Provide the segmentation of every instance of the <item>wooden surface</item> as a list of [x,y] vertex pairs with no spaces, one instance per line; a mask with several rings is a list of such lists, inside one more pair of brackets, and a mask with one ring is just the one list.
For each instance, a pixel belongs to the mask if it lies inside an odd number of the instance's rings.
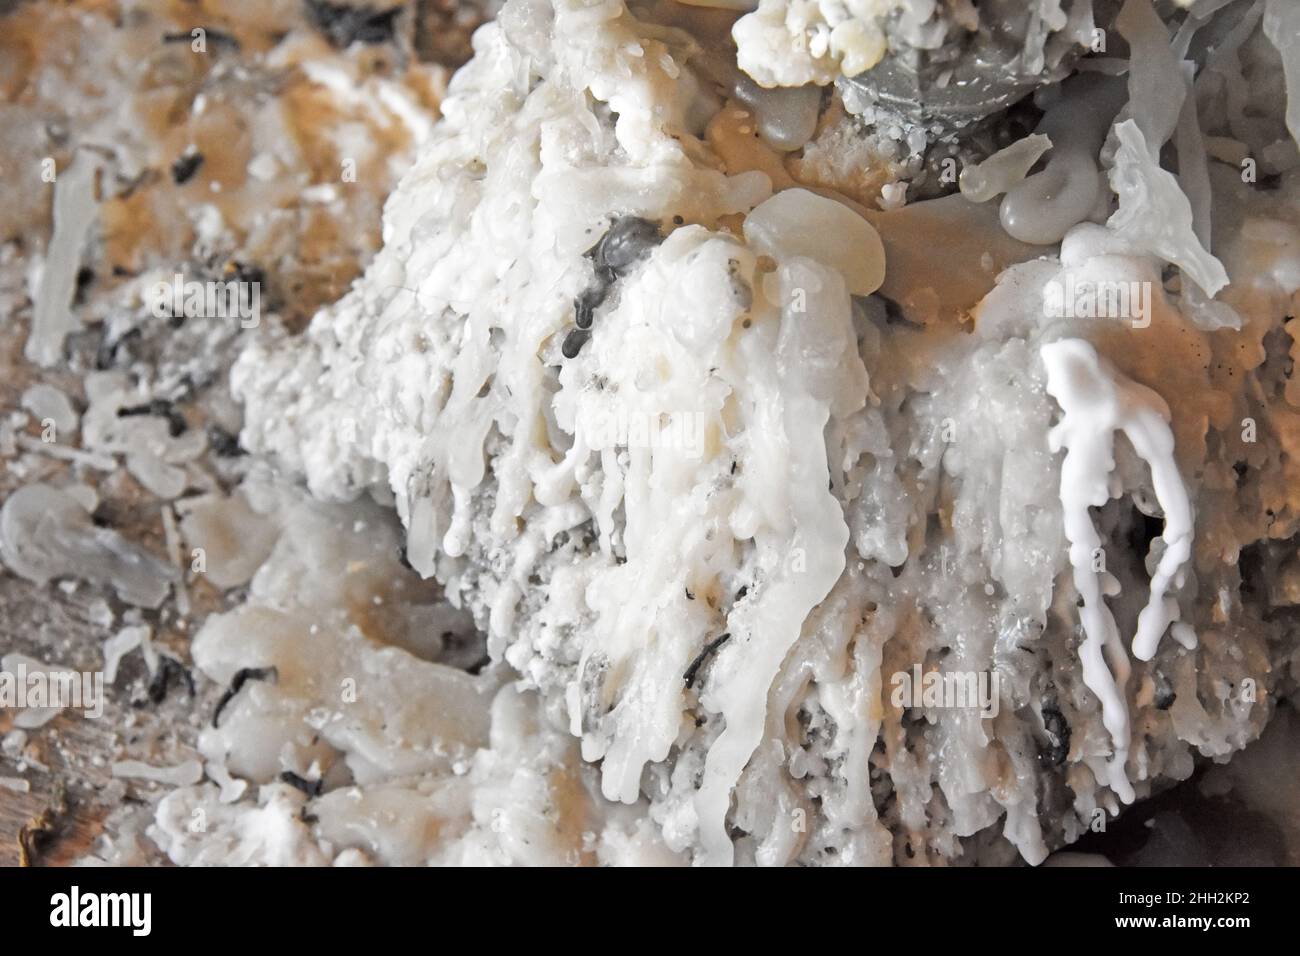
[[[91,849],[108,808],[94,798],[111,781],[108,768],[116,736],[109,722],[119,715],[120,707],[110,705],[101,719],[93,720],[67,710],[43,728],[28,731],[30,753],[50,768],[48,772],[32,767],[19,773],[12,758],[0,761],[0,774],[28,780],[32,790],[25,794],[0,788],[0,866],[14,866],[20,862],[20,836],[36,819],[44,817],[48,828],[37,839],[34,863],[65,864]],[[0,646],[7,651],[18,651],[48,662],[76,664],[73,659],[100,667],[87,652],[101,644],[96,628],[85,618],[84,608],[70,600],[58,600],[46,589],[18,579],[6,572],[0,583],[0,613],[4,613]],[[0,713],[0,735],[12,729],[13,712]]]
[[[48,769],[31,765],[20,771],[13,756],[0,757],[0,775],[28,780],[31,792],[23,794],[0,787],[0,866],[16,866],[23,860],[20,848],[24,831],[41,830],[34,841],[33,865],[66,865],[92,850],[109,814],[125,806],[147,806],[162,790],[148,781],[117,781],[110,770],[113,760],[134,759],[161,766],[177,762],[175,748],[191,746],[219,688],[201,684],[193,698],[182,680],[171,681],[164,698],[156,704],[147,693],[151,679],[138,651],[123,658],[115,684],[106,687],[103,716],[91,718],[67,709],[44,727],[28,731],[27,753]],[[102,671],[104,637],[113,632],[90,622],[86,606],[100,593],[88,588],[66,595],[54,584],[42,587],[5,572],[0,578],[0,650],[20,652],[48,663],[80,671]],[[188,640],[178,630],[157,626],[155,641],[186,661]],[[0,712],[0,737],[12,728],[13,712]],[[34,829],[34,820],[45,825]]]

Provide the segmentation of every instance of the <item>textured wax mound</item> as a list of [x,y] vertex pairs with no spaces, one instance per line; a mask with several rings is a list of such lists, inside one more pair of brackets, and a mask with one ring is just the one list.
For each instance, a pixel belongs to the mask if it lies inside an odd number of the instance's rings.
[[[935,81],[927,93],[939,97],[950,82],[938,79],[946,69],[955,87],[970,87],[967,106],[973,116],[984,115],[1010,103],[996,84],[1009,82],[1019,94],[1046,80],[1072,46],[1085,41],[1093,26],[1093,0],[988,0],[980,5],[919,0],[867,0],[846,4],[817,0],[759,0],[734,29],[740,66],[764,86],[795,86],[811,82],[822,84],[868,72],[890,54],[910,74],[913,92],[925,85],[917,74],[933,72]],[[884,96],[887,105],[901,104],[906,98],[901,87]],[[875,73],[866,78],[869,83],[898,81]],[[723,0],[694,0],[704,5],[731,6]],[[983,79],[970,72],[973,63],[982,63]]]
[[[609,799],[646,800],[668,846],[701,862],[908,863],[1042,857],[1166,781],[1187,778],[1198,755],[1225,757],[1257,736],[1278,696],[1295,690],[1294,591],[1262,585],[1295,575],[1295,418],[1284,320],[1297,287],[1295,212],[1224,166],[1210,169],[1216,244],[1209,255],[1183,194],[1123,123],[1114,144],[1070,145],[1096,182],[1097,205],[1054,220],[1065,241],[1025,247],[1002,234],[995,209],[956,196],[882,213],[865,211],[824,180],[802,184],[786,164],[727,146],[714,134],[731,107],[711,65],[708,20],[694,22],[682,6],[514,2],[476,36],[477,56],[453,81],[441,124],[386,208],[385,248],[347,298],[318,314],[301,338],[267,334],[244,352],[231,381],[247,408],[245,443],[274,455],[324,498],[391,494],[406,530],[409,561],[474,611],[492,654],[540,694],[548,721],[579,737]],[[934,672],[998,678],[989,708],[897,700],[898,677]],[[1097,319],[1060,307],[1063,291],[1101,279],[1147,290],[1124,318]],[[1225,87],[1204,86],[1205,118],[1186,122],[1180,160],[1202,134],[1226,136],[1222,90],[1253,81],[1239,70]],[[960,225],[959,294],[946,287],[945,247]],[[1259,100],[1279,112],[1250,130],[1268,145],[1284,134],[1280,99]],[[1131,201],[1151,202],[1165,231],[1125,214]],[[1212,302],[1190,280],[1211,284],[1218,266],[1232,281]],[[1164,287],[1161,260],[1187,269]],[[1278,191],[1294,197],[1294,173],[1283,173]]]

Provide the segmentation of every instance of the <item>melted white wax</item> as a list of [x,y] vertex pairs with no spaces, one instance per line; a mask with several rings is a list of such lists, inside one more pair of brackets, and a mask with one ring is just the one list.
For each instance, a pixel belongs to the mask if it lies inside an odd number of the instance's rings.
[[[886,640],[892,656],[931,638],[887,603],[935,600],[918,561],[895,591],[903,601],[882,602],[869,626],[857,613],[882,585],[867,560],[901,565],[912,517],[926,517],[941,464],[927,457],[915,482],[895,443],[925,428],[927,407],[901,398],[960,368],[982,403],[1003,364],[1036,347],[1045,281],[1060,275],[1051,261],[1001,234],[981,239],[996,212],[1022,231],[1028,243],[1061,244],[1060,263],[1074,279],[1159,283],[1159,258],[1212,289],[1220,269],[1203,244],[1193,245],[1203,221],[1153,157],[1166,121],[1148,137],[1129,121],[1115,136],[1117,213],[1098,160],[1116,112],[1130,96],[1118,77],[1082,77],[1065,85],[1038,132],[1054,144],[1047,170],[1020,180],[1029,152],[1000,155],[985,167],[987,189],[1009,190],[999,211],[958,196],[867,219],[813,190],[775,185],[765,172],[699,162],[697,139],[720,108],[676,62],[690,56],[616,4],[556,0],[552,19],[516,3],[480,34],[480,55],[459,75],[444,121],[387,210],[386,244],[364,282],[316,319],[306,342],[254,343],[234,370],[234,390],[249,403],[245,441],[276,452],[318,495],[337,498],[386,482],[409,532],[407,557],[488,618],[489,647],[545,697],[564,689],[572,732],[590,762],[599,762],[603,795],[616,802],[647,798],[672,851],[702,862],[789,862],[815,837],[792,837],[785,817],[815,792],[837,841],[838,859],[890,859],[893,838],[877,821],[866,769],[888,716],[876,712]],[[1084,341],[1060,341],[1042,351],[1064,416],[1051,438],[1066,452],[1058,478],[1041,440],[1051,409],[1037,403],[996,435],[988,456],[953,450],[943,464],[964,469],[957,509],[975,511],[986,493],[1002,497],[988,525],[965,518],[968,551],[992,552],[993,573],[1047,608],[1055,568],[1033,575],[998,537],[1031,543],[1044,566],[1059,550],[1054,517],[1050,528],[1018,515],[1041,500],[1020,476],[999,482],[1000,454],[1011,472],[1029,446],[1044,462],[1048,500],[1059,480],[1077,591],[1085,597],[1083,671],[1116,745],[1098,783],[1133,799],[1126,772],[1130,659],[1105,600],[1117,583],[1090,570],[1100,540],[1087,508],[1108,501],[1119,429],[1148,463],[1167,524],[1132,653],[1154,654],[1164,632],[1192,641],[1168,596],[1191,547],[1191,510],[1172,456],[1167,408],[1154,393],[1117,374]],[[935,761],[958,822],[930,821],[943,836],[978,831],[1007,809],[1006,833],[1028,860],[1047,852],[1035,817],[1036,760],[1019,767],[1014,787],[984,787],[983,735],[941,719],[943,756]],[[943,310],[957,312],[979,300],[1014,261],[981,311],[985,346],[947,362],[928,335],[881,331],[870,314],[880,303],[850,301],[881,287],[932,294],[937,244],[926,244],[960,220],[979,272],[953,291],[954,256],[941,262]],[[589,286],[591,260],[584,253],[613,215],[638,215],[662,223],[668,235],[611,290],[579,355],[560,363],[558,342],[572,326],[573,297]],[[806,136],[811,92],[754,95],[758,133],[789,146]],[[805,751],[781,724],[807,698],[833,717],[842,765],[813,768],[822,745]],[[924,820],[931,768],[899,752],[889,770],[906,820]],[[678,423],[690,426],[671,442],[613,441],[608,423]],[[593,541],[548,564],[541,559],[559,533],[592,521]],[[689,688],[683,672],[723,632],[728,638]],[[528,594],[535,570],[550,573],[544,607]],[[246,691],[245,708],[289,683]],[[750,835],[737,850],[728,838],[732,826]],[[693,725],[701,710],[719,716],[710,726]],[[1164,774],[1144,753],[1142,773]]]
[[1140,660],[1151,660],[1164,633],[1180,617],[1177,602],[1166,594],[1171,584],[1181,584],[1183,566],[1190,558],[1194,522],[1190,500],[1177,468],[1168,405],[1155,391],[1125,378],[1098,355],[1091,343],[1078,339],[1066,339],[1042,346],[1041,353],[1047,372],[1047,389],[1060,405],[1064,415],[1048,436],[1052,452],[1066,450],[1061,470],[1060,495],[1074,583],[1084,602],[1080,612],[1085,635],[1080,654],[1085,683],[1102,702],[1103,722],[1113,741],[1109,784],[1125,803],[1133,802],[1134,792],[1125,769],[1130,740],[1129,714],[1125,694],[1130,667],[1114,618],[1103,598],[1118,592],[1118,582],[1106,572],[1094,570],[1094,555],[1102,543],[1088,511],[1109,501],[1115,432],[1122,431],[1141,459],[1149,465],[1156,496],[1165,514],[1164,549],[1152,578],[1148,600],[1139,618],[1131,649]]

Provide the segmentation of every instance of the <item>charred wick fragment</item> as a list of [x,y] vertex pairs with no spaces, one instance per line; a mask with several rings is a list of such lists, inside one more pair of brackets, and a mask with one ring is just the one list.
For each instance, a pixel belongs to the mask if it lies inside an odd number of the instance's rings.
[[238,457],[247,453],[239,444],[238,436],[216,425],[210,424],[207,428],[209,445],[218,457]]
[[173,181],[176,185],[183,185],[191,180],[206,160],[202,153],[196,151],[184,153],[174,161],[171,167],[171,173]]
[[583,328],[569,330],[561,346],[562,355],[567,359],[572,359],[577,356],[590,337],[590,330]]
[[268,680],[275,682],[278,678],[278,670],[272,665],[272,667],[243,668],[236,672],[228,689],[223,692],[214,710],[212,721],[212,727],[216,729],[219,725],[219,718],[224,709],[239,692],[248,680]]
[[264,285],[266,281],[266,275],[263,269],[259,266],[235,260],[225,263],[223,270],[224,279],[237,281],[249,285],[253,284]]
[[690,664],[682,676],[687,689],[692,688],[696,680],[699,671],[702,667],[731,636],[730,633],[724,633],[708,643]]
[[1167,677],[1161,671],[1157,670],[1153,672],[1154,692],[1154,706],[1159,710],[1164,711],[1169,709],[1177,699],[1177,695]]
[[587,340],[594,321],[594,313],[606,299],[615,281],[623,276],[663,240],[659,224],[638,216],[623,216],[614,220],[604,235],[585,255],[592,260],[595,272],[595,281],[575,299],[575,329],[567,334],[561,349],[563,356],[568,359],[576,357]]
[[177,437],[186,431],[189,425],[171,401],[164,399],[154,399],[142,405],[119,408],[117,414],[119,418],[137,416],[155,416],[167,419],[171,437]]
[[394,40],[396,20],[404,8],[399,5],[387,10],[379,10],[367,4],[353,4],[323,0],[307,0],[308,16],[313,25],[323,34],[336,49],[345,49],[357,42],[374,45],[386,43]]
[[79,305],[83,303],[85,298],[86,292],[96,279],[95,271],[91,268],[87,266],[83,266],[77,271],[75,283],[74,305]]
[[1045,703],[1042,708],[1042,716],[1045,730],[1051,747],[1039,753],[1040,762],[1047,768],[1054,768],[1064,763],[1069,753],[1071,738],[1071,728],[1056,704]]
[[152,704],[157,705],[162,703],[174,682],[179,681],[185,684],[188,694],[192,699],[196,691],[193,677],[189,671],[173,658],[163,655],[160,659],[158,670],[151,680],[147,690],[148,699]]
[[624,216],[614,220],[607,232],[587,254],[592,259],[598,275],[605,271],[619,277],[624,274],[663,240],[658,224],[638,216]]
[[119,350],[124,345],[129,346],[131,342],[139,340],[142,336],[141,330],[137,328],[132,328],[115,339],[110,339],[106,333],[96,352],[95,363],[96,369],[102,371],[117,367]]
[[323,779],[308,780],[293,772],[285,770],[279,776],[279,780],[295,788],[310,798],[319,797],[323,790]]
[[597,283],[585,290],[575,301],[575,322],[579,330],[589,330],[593,323],[595,310],[604,300],[608,292],[609,287],[601,278],[601,274],[597,273],[598,279]]

